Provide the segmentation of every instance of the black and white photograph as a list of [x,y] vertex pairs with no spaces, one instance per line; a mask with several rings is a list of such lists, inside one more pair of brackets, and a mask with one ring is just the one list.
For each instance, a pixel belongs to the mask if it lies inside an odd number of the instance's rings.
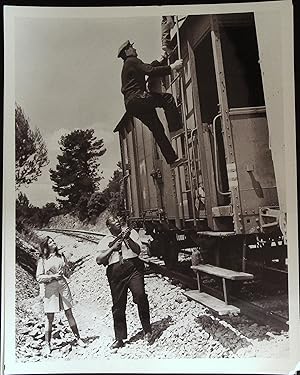
[[102,7],[50,7],[4,6],[4,116],[2,321],[3,325],[3,374],[82,373],[290,373],[300,360],[299,255],[298,250],[296,140],[293,53],[293,6],[290,0],[235,4]]

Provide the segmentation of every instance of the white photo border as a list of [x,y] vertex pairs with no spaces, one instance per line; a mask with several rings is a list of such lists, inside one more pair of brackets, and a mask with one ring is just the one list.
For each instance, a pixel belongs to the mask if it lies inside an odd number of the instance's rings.
[[33,363],[17,363],[15,357],[15,197],[14,174],[14,119],[15,97],[14,49],[14,30],[15,20],[20,17],[42,18],[97,17],[124,17],[128,14],[131,18],[145,15],[145,10],[144,6],[109,8],[102,7],[72,8],[56,7],[4,6],[4,119],[3,180],[4,184],[3,197],[3,262],[2,271],[3,283],[2,304],[4,320],[3,325],[4,329],[2,350],[4,355],[5,374],[75,373],[157,373],[282,373],[286,373],[295,367],[299,359],[300,336],[299,303],[299,268],[297,210],[297,188],[296,149],[295,145],[296,135],[294,99],[293,48],[293,17],[291,1],[271,1],[234,4],[217,4],[178,6],[155,6],[147,7],[147,15],[160,16],[164,14],[196,14],[250,12],[264,12],[267,18],[270,11],[279,12],[282,20],[281,34],[282,38],[283,84],[285,136],[286,143],[292,147],[285,147],[287,164],[286,169],[288,178],[286,182],[288,223],[289,295],[290,333],[290,357],[284,361],[272,358],[248,359],[224,359],[213,360],[205,359],[183,360],[137,360],[133,361],[125,360],[114,363],[105,360],[67,361],[60,361]]

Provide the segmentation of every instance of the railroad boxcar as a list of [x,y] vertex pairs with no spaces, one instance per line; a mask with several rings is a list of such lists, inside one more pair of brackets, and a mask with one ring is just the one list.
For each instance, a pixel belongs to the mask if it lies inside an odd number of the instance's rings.
[[[163,257],[167,265],[174,266],[180,249],[198,246],[205,260],[221,266],[245,270],[249,260],[261,262],[265,265],[285,269],[286,250],[285,235],[284,141],[279,92],[268,77],[268,54],[262,53],[273,46],[253,13],[205,15],[187,16],[177,22],[177,29],[172,38],[173,52],[170,57],[170,62],[183,58],[184,66],[181,74],[162,79],[159,83],[159,89],[173,94],[182,116],[183,128],[170,138],[179,156],[186,160],[173,169],[165,162],[149,130],[138,120],[125,113],[115,129],[119,133],[124,179],[126,208],[128,220],[145,229],[154,238],[149,249],[152,253]],[[169,135],[164,112],[158,109],[158,114],[165,127],[165,131]],[[270,70],[276,69],[276,61],[272,62]],[[272,96],[272,89],[276,94]]]

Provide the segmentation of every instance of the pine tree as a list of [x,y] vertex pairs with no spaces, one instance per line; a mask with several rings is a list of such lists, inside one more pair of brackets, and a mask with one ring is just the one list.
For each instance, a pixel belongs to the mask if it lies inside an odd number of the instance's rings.
[[124,196],[124,183],[122,167],[120,162],[117,163],[117,168],[114,172],[102,194],[103,198],[107,203],[109,208],[112,213],[122,217],[125,215]]
[[30,203],[28,198],[25,193],[19,192],[16,201],[16,230],[20,232],[25,229],[28,224],[30,216],[32,212],[33,205]]
[[16,176],[15,174],[16,189],[18,190],[21,185],[28,185],[37,179],[42,174],[42,167],[46,166],[49,163],[47,155],[47,149],[42,137],[38,128],[32,130],[30,127],[29,120],[20,106],[16,104],[15,111],[15,160],[16,166],[15,170]]
[[88,129],[86,130],[76,130],[62,137],[59,143],[62,154],[57,156],[58,162],[55,170],[50,169],[50,179],[54,182],[53,189],[63,199],[57,199],[64,208],[75,208],[82,196],[89,197],[95,192],[102,177],[99,170],[100,164],[99,159],[106,151],[103,143],[103,139],[98,140],[94,135],[94,129]]

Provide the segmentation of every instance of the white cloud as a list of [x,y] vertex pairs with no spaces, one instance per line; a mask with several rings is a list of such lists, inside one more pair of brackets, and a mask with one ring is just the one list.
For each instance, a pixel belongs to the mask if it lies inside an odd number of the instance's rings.
[[58,153],[59,147],[58,141],[60,140],[63,135],[65,135],[71,131],[69,130],[64,128],[60,128],[52,133],[48,133],[45,137],[44,135],[44,139],[47,145],[48,151],[49,152],[54,152]]

